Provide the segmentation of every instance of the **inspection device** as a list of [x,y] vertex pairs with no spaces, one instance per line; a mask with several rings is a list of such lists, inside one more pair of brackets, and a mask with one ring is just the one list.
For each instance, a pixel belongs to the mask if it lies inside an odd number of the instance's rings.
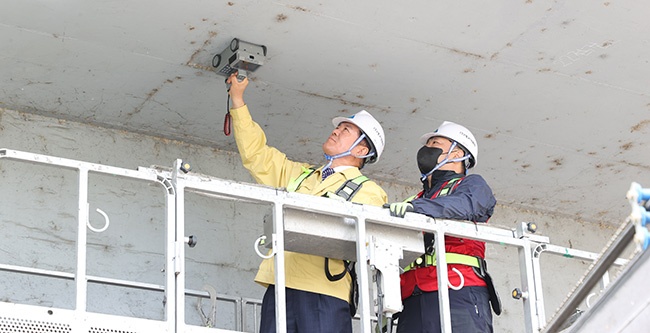
[[267,46],[255,44],[235,38],[230,42],[230,46],[220,53],[214,56],[212,60],[212,65],[217,73],[226,77],[230,76],[233,72],[238,72],[238,80],[242,80],[247,76],[247,72],[253,72],[263,65],[267,51]]

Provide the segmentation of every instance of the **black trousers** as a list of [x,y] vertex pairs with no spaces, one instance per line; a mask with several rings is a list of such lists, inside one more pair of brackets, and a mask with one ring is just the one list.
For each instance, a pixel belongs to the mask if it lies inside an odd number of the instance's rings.
[[[452,329],[452,333],[492,333],[492,314],[489,302],[489,295],[486,287],[464,287],[459,290],[449,290]],[[438,292],[434,292],[423,292],[418,295],[411,296],[403,301],[403,310],[399,316],[397,333],[437,333],[441,332],[439,309]]]
[[[335,297],[309,292],[286,288],[286,309],[287,333],[352,333],[352,324],[348,302]],[[260,333],[276,333],[275,304],[275,286],[272,285],[267,288],[263,298],[260,329]]]

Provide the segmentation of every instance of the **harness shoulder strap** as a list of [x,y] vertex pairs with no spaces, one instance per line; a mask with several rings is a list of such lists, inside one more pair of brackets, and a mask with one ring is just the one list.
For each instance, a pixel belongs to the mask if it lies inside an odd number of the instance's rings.
[[316,169],[314,168],[307,168],[303,167],[303,173],[297,177],[297,178],[290,181],[286,188],[288,192],[294,192],[299,188],[303,181],[316,171]]
[[[361,175],[349,180],[348,180],[341,186],[336,190],[335,195],[343,198],[347,201],[350,201],[352,198],[358,191],[365,182],[369,180],[369,178],[363,175]],[[325,274],[329,281],[338,281],[344,277],[346,273],[351,272],[354,268],[354,263],[350,264],[350,261],[344,261],[345,269],[341,273],[334,275],[331,274],[329,268],[329,258],[325,257]],[[356,276],[357,275],[353,276],[353,280],[356,280]]]
[[445,196],[449,194],[455,190],[458,186],[464,177],[459,177],[457,178],[453,178],[449,180],[444,183],[443,184],[439,190],[432,195],[431,199],[433,199],[437,197]]
[[363,183],[369,180],[369,178],[363,175],[354,178],[346,181],[341,187],[335,191],[335,194],[343,198],[347,201],[350,201],[354,195],[358,192],[361,187]]
[[[458,178],[453,178],[443,183],[439,190],[434,193],[431,197],[431,199],[448,195],[454,191],[458,186],[464,177],[456,177]],[[434,234],[430,233],[424,233],[423,237],[425,246],[425,254],[432,254],[434,250],[434,240],[435,242]]]

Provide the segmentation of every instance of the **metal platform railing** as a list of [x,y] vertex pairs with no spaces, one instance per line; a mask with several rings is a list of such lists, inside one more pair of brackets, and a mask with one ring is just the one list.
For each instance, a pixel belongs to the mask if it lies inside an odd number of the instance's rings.
[[[377,317],[389,317],[401,309],[399,281],[400,268],[423,252],[422,230],[436,235],[436,252],[444,253],[444,235],[450,235],[514,247],[518,250],[525,333],[537,332],[545,323],[539,257],[544,252],[592,260],[596,259],[597,254],[551,245],[548,238],[532,234],[529,223],[521,223],[514,229],[495,227],[468,222],[436,219],[410,213],[404,219],[392,217],[382,208],[342,202],[333,205],[329,199],[288,192],[284,190],[183,172],[188,166],[178,159],[170,169],[151,167],[131,170],[5,149],[0,149],[0,159],[40,164],[73,170],[78,174],[76,263],[74,273],[0,263],[0,270],[75,281],[75,306],[73,310],[0,302],[0,333],[6,327],[19,327],[26,332],[41,332],[30,328],[34,325],[52,325],[52,332],[118,332],[122,333],[151,332],[238,332],[245,327],[244,308],[252,304],[255,324],[260,301],[234,297],[237,327],[235,331],[186,324],[186,315],[183,301],[186,296],[209,298],[215,296],[203,291],[187,290],[186,285],[185,250],[192,242],[192,236],[185,236],[186,193],[197,194],[217,199],[257,203],[270,206],[274,220],[268,234],[276,267],[284,267],[284,250],[298,251],[336,258],[356,260],[360,289],[359,324],[362,333],[370,333]],[[165,284],[160,285],[102,277],[88,274],[86,265],[87,229],[98,231],[88,223],[88,173],[98,173],[140,180],[161,186],[165,199]],[[86,308],[88,282],[163,292],[165,299],[164,320],[129,318],[89,312]],[[285,270],[276,270],[277,332],[286,332]],[[442,332],[451,332],[448,291],[445,285],[439,292]],[[444,256],[438,256],[438,282],[447,282],[447,264]],[[381,272],[383,297],[379,299],[371,275]],[[224,300],[230,296],[219,295]]]

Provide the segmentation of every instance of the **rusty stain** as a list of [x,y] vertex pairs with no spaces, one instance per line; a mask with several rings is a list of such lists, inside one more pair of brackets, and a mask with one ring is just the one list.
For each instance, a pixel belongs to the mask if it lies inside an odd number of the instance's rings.
[[650,120],[644,120],[635,125],[631,128],[630,132],[640,131],[645,126],[650,124]]
[[548,72],[552,70],[549,68],[541,68],[543,69],[539,69],[538,72]]
[[590,74],[594,73],[590,70],[588,71],[586,71],[585,74]]
[[633,147],[633,143],[631,142],[627,142],[629,143],[626,143],[620,146],[620,147],[622,150],[626,150],[626,151],[632,148]]
[[464,69],[463,73],[469,73],[474,72],[474,70],[470,68],[465,68],[467,69]]
[[276,16],[276,21],[279,22],[283,22],[283,21],[287,20],[288,17],[285,15],[281,13]]
[[485,137],[483,138],[490,139],[494,137],[494,134],[490,133],[483,136]]
[[298,6],[292,6],[289,8],[292,8],[299,11],[308,12],[308,10],[302,7]]
[[186,65],[194,68],[201,69],[207,71],[212,71],[212,70],[211,66],[207,66],[195,63],[194,59],[201,51],[205,49],[205,47],[211,43],[212,39],[213,38],[219,34],[215,31],[209,31],[208,36],[210,37],[204,41],[201,47],[200,47],[192,54],[190,58],[186,63]]
[[146,94],[146,97],[144,101],[131,112],[127,113],[127,115],[129,118],[136,114],[140,112],[146,103],[151,100],[154,96],[161,89],[157,88],[153,88],[150,92]]
[[372,105],[355,102],[349,101],[342,99],[342,96],[338,95],[331,97],[322,95],[315,93],[300,90],[296,90],[299,92],[311,96],[318,97],[330,100],[338,101],[344,105],[350,105],[355,107],[359,107],[373,109],[377,109],[380,111],[388,113],[390,110],[390,108],[377,107],[376,105]]
[[474,57],[479,59],[483,59],[485,58],[481,55],[473,53],[462,51],[455,48],[451,48],[450,51],[466,56]]

